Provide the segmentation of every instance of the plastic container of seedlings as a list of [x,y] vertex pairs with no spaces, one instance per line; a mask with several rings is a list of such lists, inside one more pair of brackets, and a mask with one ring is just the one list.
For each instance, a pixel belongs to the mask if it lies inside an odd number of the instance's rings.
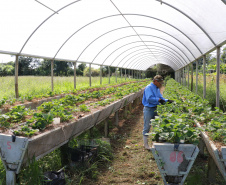
[[69,152],[71,161],[75,163],[78,162],[82,162],[82,163],[86,161],[93,160],[97,157],[98,151],[98,146],[95,142],[94,140],[82,140],[78,141],[78,146],[73,148],[69,147]]

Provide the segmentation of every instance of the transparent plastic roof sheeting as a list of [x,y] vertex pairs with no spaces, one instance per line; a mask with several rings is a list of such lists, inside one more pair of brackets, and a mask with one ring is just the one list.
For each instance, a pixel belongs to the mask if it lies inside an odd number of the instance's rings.
[[224,0],[125,0],[18,0],[0,0],[0,53],[7,54],[38,57],[57,60],[83,62],[139,70],[145,70],[151,66],[158,63],[169,65],[175,70],[179,69],[194,61],[203,55],[224,44],[226,40],[226,5]]

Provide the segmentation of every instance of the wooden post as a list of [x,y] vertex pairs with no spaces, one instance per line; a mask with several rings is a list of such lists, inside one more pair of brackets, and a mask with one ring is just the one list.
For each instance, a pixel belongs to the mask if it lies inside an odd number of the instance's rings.
[[122,67],[121,69],[121,82],[122,80]]
[[203,55],[203,97],[205,100],[206,96],[206,55]]
[[190,86],[189,81],[189,77],[190,67],[190,63],[187,68],[189,69],[187,69],[188,73],[188,89],[190,89],[189,86]]
[[193,63],[191,63],[191,91],[193,91]]
[[220,107],[220,47],[217,47],[217,57],[216,72],[217,72],[216,77],[216,107]]
[[184,69],[180,69],[180,83],[182,86],[182,80],[183,82],[182,78],[183,80],[183,75],[182,70]]
[[116,111],[114,116],[115,118],[115,125],[118,126],[119,124],[119,122],[118,111]]
[[198,94],[198,60],[196,60],[196,94]]
[[115,72],[116,84],[117,82],[117,68],[115,68]]
[[102,65],[100,65],[100,85],[102,85]]
[[199,140],[198,149],[199,147],[199,153],[201,157],[204,157],[204,152],[205,144],[203,140],[202,139],[201,137]]
[[74,89],[76,89],[76,62],[74,62]]
[[210,183],[215,183],[216,179],[216,165],[212,157],[209,155],[208,160],[208,169],[207,176]]
[[182,83],[184,87],[184,76],[185,72],[183,67],[183,72]]
[[128,108],[126,104],[124,107],[123,115],[124,119],[127,119],[127,116]]
[[106,118],[104,121],[105,126],[104,129],[105,134],[105,138],[107,138],[109,134],[109,124]]
[[54,72],[54,60],[51,60],[51,83],[52,91],[54,91],[54,84],[53,80]]
[[110,67],[108,65],[108,70],[109,74],[108,72],[109,81],[109,85],[110,83]]
[[68,148],[68,143],[65,144],[60,147],[61,155],[61,165],[64,166],[68,165],[69,161]]
[[94,138],[94,134],[93,129],[95,127],[93,127],[89,129],[89,132],[90,138]]
[[19,57],[20,56],[16,55],[15,66],[15,97],[18,98],[19,98],[19,94],[18,83],[18,75],[19,61],[18,62]]
[[131,114],[132,110],[132,103],[129,103],[128,107],[129,105],[129,111]]
[[89,86],[91,87],[92,84],[91,79],[91,62],[89,65]]

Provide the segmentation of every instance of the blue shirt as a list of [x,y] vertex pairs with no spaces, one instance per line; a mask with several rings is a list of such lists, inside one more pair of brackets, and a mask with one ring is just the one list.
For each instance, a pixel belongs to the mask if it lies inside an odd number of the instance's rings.
[[161,99],[166,101],[167,103],[168,99],[164,99],[161,93],[160,94],[160,89],[155,85],[152,83],[148,85],[147,85],[144,91],[142,102],[143,105],[147,107],[157,107],[155,106],[159,105],[159,98],[161,98]]

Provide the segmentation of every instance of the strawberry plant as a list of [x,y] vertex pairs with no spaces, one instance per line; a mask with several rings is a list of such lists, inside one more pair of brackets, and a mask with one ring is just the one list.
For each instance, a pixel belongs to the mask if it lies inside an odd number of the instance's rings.
[[54,116],[50,113],[47,114],[43,113],[34,113],[33,119],[32,117],[31,119],[27,121],[28,125],[29,125],[34,129],[44,130],[49,124],[52,124]]
[[30,114],[28,112],[30,111],[26,108],[24,107],[26,106],[16,106],[14,107],[10,110],[11,111],[5,114],[9,116],[9,121],[13,123],[18,123],[24,119],[26,115]]
[[102,91],[93,91],[91,96],[93,97],[91,98],[95,98],[99,99],[102,95]]
[[30,137],[39,131],[38,129],[33,129],[26,125],[22,127],[20,128],[22,129],[14,130],[14,134],[17,135],[23,136]]
[[6,103],[7,98],[3,97],[5,98],[0,99],[0,107]]
[[216,140],[224,143],[225,145],[226,143],[226,115],[225,113],[221,113],[223,114],[217,116],[217,117],[212,118],[210,122],[209,122],[204,126],[206,131],[208,131],[210,134],[210,136],[215,142]]
[[177,115],[179,114],[164,113],[159,116],[154,120],[152,120],[153,133],[152,131],[151,135],[153,136],[154,140],[159,141],[175,143],[187,143],[198,144],[199,134],[199,130],[194,127],[192,122],[188,122],[187,115],[185,114]]
[[79,106],[81,112],[89,112],[91,110],[86,106],[88,105],[82,104]]
[[[6,128],[10,128],[13,122],[18,123],[22,121],[27,121],[27,127],[23,126],[25,127],[14,128],[15,134],[23,135],[23,134],[29,137],[34,134],[34,129],[44,130],[47,126],[53,122],[53,118],[60,117],[61,122],[64,122],[73,119],[73,113],[78,111],[85,112],[89,112],[90,110],[86,104],[81,104],[79,107],[75,106],[91,98],[95,99],[99,99],[104,96],[100,101],[93,100],[95,102],[89,105],[96,107],[99,106],[104,106],[133,92],[137,92],[140,89],[147,85],[147,82],[139,82],[141,83],[128,84],[117,87],[109,87],[104,90],[94,91],[87,91],[83,93],[74,95],[70,94],[58,100],[57,99],[50,102],[45,102],[40,106],[38,107],[36,111],[32,111],[28,110],[23,107],[19,106],[13,109],[8,113],[4,116],[1,116],[0,120],[2,120],[0,124]],[[33,117],[28,120],[25,120],[25,116],[31,114],[31,112]],[[92,88],[84,88],[84,90],[90,89]],[[45,96],[52,96],[52,94],[49,94]]]
[[0,116],[0,127],[5,129],[10,127],[9,117],[10,118],[8,115],[3,114],[1,115]]
[[[203,99],[199,96],[191,92],[186,88],[182,86],[178,83],[171,79],[168,81],[167,86],[164,92],[164,97],[175,100],[173,104],[167,104],[163,107],[164,106],[158,106],[158,113],[160,116],[166,112],[170,112],[174,114],[177,113],[180,118],[181,114],[187,114],[188,116],[184,123],[189,123],[190,126],[195,125],[194,120],[197,120],[205,129],[213,140],[216,141],[222,142],[226,144],[226,114],[218,108],[212,109],[208,101]],[[196,132],[190,130],[189,132],[184,133],[182,129],[182,132],[186,139],[187,135],[185,134],[191,134],[196,135]],[[162,137],[167,140],[168,138],[163,134],[159,132],[157,136]],[[161,131],[167,132],[163,129],[157,129]],[[177,121],[175,120],[172,122],[174,123]]]

